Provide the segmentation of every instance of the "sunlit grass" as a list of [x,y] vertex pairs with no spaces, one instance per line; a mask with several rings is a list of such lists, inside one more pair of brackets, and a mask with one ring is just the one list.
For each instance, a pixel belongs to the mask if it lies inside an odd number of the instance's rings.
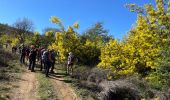
[[38,80],[38,84],[39,82],[38,87],[38,100],[58,100],[58,99],[54,91],[54,87],[53,86],[50,82],[50,80],[41,73],[37,73],[36,76]]

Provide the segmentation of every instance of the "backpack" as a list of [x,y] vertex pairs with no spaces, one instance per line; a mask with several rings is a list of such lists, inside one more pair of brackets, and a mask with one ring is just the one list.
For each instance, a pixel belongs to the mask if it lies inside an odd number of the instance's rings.
[[70,64],[74,62],[74,56],[72,55],[71,57],[69,54],[68,60],[68,64]]
[[44,51],[42,57],[43,62],[44,61],[48,61],[49,60],[48,55],[49,54],[48,51]]

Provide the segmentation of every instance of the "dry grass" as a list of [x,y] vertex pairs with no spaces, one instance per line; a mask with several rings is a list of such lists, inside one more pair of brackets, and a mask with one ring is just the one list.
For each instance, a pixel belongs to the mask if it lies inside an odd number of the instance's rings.
[[17,87],[15,83],[13,82],[17,81],[17,80],[19,77],[19,73],[23,71],[23,67],[21,66],[20,65],[16,60],[18,56],[16,54],[15,56],[9,52],[5,51],[1,48],[0,51],[0,100],[5,100],[9,99],[11,93],[12,93],[11,89],[14,88],[16,88]]
[[101,100],[113,100],[111,99],[118,100],[122,100],[126,99],[131,100],[140,100],[141,96],[141,95],[138,88],[133,84],[128,82],[129,81],[121,80],[117,80],[115,81],[108,81],[102,82],[99,84],[101,88],[101,92],[98,94],[98,98]]

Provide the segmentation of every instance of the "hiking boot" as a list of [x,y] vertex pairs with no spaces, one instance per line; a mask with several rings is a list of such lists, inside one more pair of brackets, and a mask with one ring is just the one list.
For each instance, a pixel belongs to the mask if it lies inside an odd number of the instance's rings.
[[35,70],[31,70],[31,72],[35,72]]

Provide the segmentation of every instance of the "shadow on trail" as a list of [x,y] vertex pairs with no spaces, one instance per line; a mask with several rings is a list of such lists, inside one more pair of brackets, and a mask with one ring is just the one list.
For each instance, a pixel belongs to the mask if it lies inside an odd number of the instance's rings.
[[59,81],[63,81],[65,83],[72,83],[74,81],[70,80],[66,80],[62,78],[61,79],[53,76],[51,75],[50,74],[49,78],[54,79]]
[[[53,73],[50,73],[49,71],[49,77],[47,78],[55,79],[56,80],[63,81],[65,83],[71,83],[74,81],[66,79],[64,79],[68,76],[64,71],[63,73],[63,69],[58,68],[57,67],[55,71],[57,72]],[[40,65],[36,65],[35,70],[34,68],[34,72],[31,73],[41,73],[45,75],[45,73],[44,68],[41,72],[40,67]],[[28,65],[25,65],[28,71],[32,71],[30,70],[28,70]]]
[[65,79],[64,78],[68,76],[67,74],[63,73],[52,73],[54,74],[50,74],[49,77],[49,78],[57,80],[62,81],[65,83],[72,83],[74,81]]
[[50,76],[58,78],[62,78],[66,77],[66,75],[62,75],[54,74],[49,74]]
[[59,75],[67,76],[67,74],[65,73],[56,73],[58,72],[52,74]]
[[68,83],[73,83],[73,81],[71,80],[63,80],[63,82]]

